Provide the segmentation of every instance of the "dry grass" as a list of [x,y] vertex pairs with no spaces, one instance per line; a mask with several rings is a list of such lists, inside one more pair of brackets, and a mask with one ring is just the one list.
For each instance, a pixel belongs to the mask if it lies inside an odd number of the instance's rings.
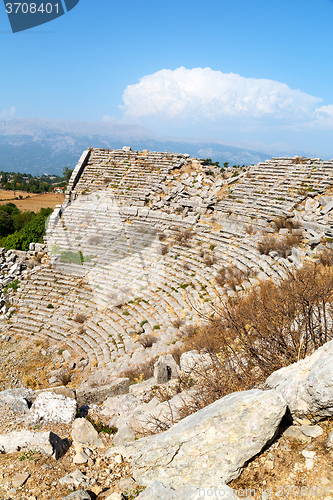
[[74,318],[74,321],[80,324],[82,324],[87,320],[87,316],[85,314],[81,313],[77,313]]
[[269,253],[273,251],[277,252],[279,256],[284,258],[288,257],[291,253],[292,248],[299,245],[302,238],[301,234],[289,234],[284,236],[280,236],[264,235],[258,243],[257,247],[260,254],[268,255]]
[[160,232],[159,234],[158,232],[158,237],[159,241],[163,241],[162,242],[166,240],[167,236],[164,232]]
[[257,233],[257,231],[252,224],[249,224],[245,226],[245,231],[248,235],[252,235]]
[[174,237],[176,243],[182,246],[188,246],[192,237],[195,235],[194,231],[191,229],[187,229],[176,232],[176,233]]
[[146,363],[138,366],[134,366],[130,367],[126,370],[124,370],[121,374],[121,376],[129,378],[131,384],[132,383],[138,383],[142,381],[146,380],[152,377],[153,376],[154,368],[154,364],[156,360],[156,358],[154,358],[150,363]]
[[141,335],[138,341],[142,347],[146,348],[144,349],[152,347],[152,346],[156,341],[157,343],[157,339],[154,335],[150,334],[144,334],[146,335]]
[[172,326],[173,326],[178,329],[182,326],[184,322],[183,321],[183,320],[178,317],[176,318],[172,321]]
[[24,375],[23,378],[23,382],[26,388],[37,390],[40,388],[40,382],[37,377],[36,375]]
[[321,264],[326,267],[327,266],[333,266],[333,251],[331,250],[326,249],[320,252],[319,252],[318,256],[317,256]]
[[[17,206],[21,210],[25,211],[29,210],[36,212],[43,208],[51,207],[50,208],[54,209],[57,204],[62,204],[65,198],[63,194],[45,193],[47,194],[34,195],[30,195],[30,198],[26,198],[21,200],[14,200],[10,198],[3,198],[6,200],[0,202],[0,205],[8,203],[9,200]],[[1,191],[0,193],[0,198],[2,198]],[[24,193],[25,197],[28,193]]]
[[198,326],[194,325],[185,325],[181,327],[181,332],[184,338],[187,339],[191,339],[196,335],[198,330]]
[[163,256],[167,254],[169,250],[169,246],[167,244],[163,244],[162,246],[161,244],[161,253]]
[[184,351],[184,349],[179,347],[173,347],[172,351],[171,353],[174,359],[179,366],[180,364],[180,358]]
[[301,157],[296,156],[293,160],[292,158],[292,163],[295,164],[301,164],[306,163],[307,159],[307,158],[301,156]]
[[209,267],[210,267],[216,263],[217,261],[217,259],[215,255],[213,254],[206,254],[203,259],[203,264]]
[[249,269],[245,269],[247,270],[240,269],[235,266],[231,266],[227,268],[222,268],[218,270],[218,274],[215,278],[215,282],[222,287],[225,285],[230,287],[230,288],[234,289],[238,286],[240,286],[242,282],[254,276],[253,270]]
[[183,333],[184,350],[195,350],[209,356],[211,360],[211,367],[197,370],[196,377],[199,381],[192,402],[184,406],[183,415],[189,414],[232,392],[252,388],[262,384],[272,372],[306,357],[332,338],[331,326],[333,322],[333,267],[323,265],[318,261],[304,265],[302,269],[286,270],[286,277],[278,283],[267,281],[262,282],[245,296],[238,295],[231,300],[221,300],[220,304],[211,306],[213,314],[209,315],[205,312],[197,311],[205,322]]
[[288,218],[281,216],[280,217],[276,217],[273,222],[275,227],[277,231],[283,228],[286,228],[290,230],[294,229],[298,229],[301,227],[301,223],[299,221]]
[[60,380],[62,384],[62,385],[66,386],[71,382],[71,378],[72,376],[71,372],[65,369],[64,369],[58,377]]
[[14,200],[15,197],[17,197],[21,196],[25,199],[28,195],[33,196],[37,196],[30,193],[28,193],[25,191],[18,191],[20,190],[15,191],[15,195],[14,197],[14,191],[10,190],[0,189],[0,199],[1,201],[6,200],[6,201],[10,200]]

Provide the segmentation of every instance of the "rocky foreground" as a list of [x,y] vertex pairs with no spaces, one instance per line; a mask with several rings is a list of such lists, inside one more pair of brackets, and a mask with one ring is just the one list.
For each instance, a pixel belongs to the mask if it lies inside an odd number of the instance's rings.
[[[189,393],[180,394],[167,402],[160,403],[155,396],[157,386],[169,386],[174,382],[167,380],[171,364],[175,377],[176,371],[188,367],[189,353],[183,358],[181,368],[168,356],[160,358],[155,365],[154,378],[142,384],[127,385],[124,379],[112,382],[114,387],[118,385],[125,394],[107,395],[109,386],[96,387],[96,395],[105,400],[95,405],[93,389],[86,396],[86,404],[80,405],[74,390],[60,386],[45,390],[13,389],[0,392],[0,406],[6,421],[2,421],[0,439],[0,496],[5,499],[81,499],[116,500],[134,498],[156,499],[163,498],[198,499],[204,495],[216,498],[237,498],[244,491],[242,477],[247,477],[247,489],[253,488],[253,496],[259,498],[260,487],[270,491],[271,497],[279,497],[277,480],[284,482],[281,487],[309,488],[310,482],[315,489],[315,496],[329,497],[333,482],[330,469],[333,440],[330,418],[333,414],[333,341],[330,341],[304,360],[277,371],[268,378],[263,388],[230,394],[171,426],[167,408],[175,413],[181,400],[189,397]],[[148,428],[153,416],[170,428],[164,432],[141,437],[143,428]],[[250,483],[260,477],[261,485]]]

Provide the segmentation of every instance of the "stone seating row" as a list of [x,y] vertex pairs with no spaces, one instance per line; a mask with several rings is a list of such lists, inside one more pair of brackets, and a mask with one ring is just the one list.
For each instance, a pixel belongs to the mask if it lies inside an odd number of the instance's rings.
[[99,190],[105,186],[105,181],[111,187],[119,192],[128,198],[133,197],[144,197],[145,191],[158,190],[160,183],[164,181],[166,175],[174,168],[178,168],[187,161],[187,156],[183,155],[174,155],[163,153],[148,153],[143,156],[140,152],[128,151],[112,151],[92,150],[89,159],[77,184],[75,190],[78,194],[88,190],[93,191]]
[[281,215],[303,200],[311,189],[321,193],[333,185],[333,162],[323,162],[312,158],[304,164],[295,164],[289,159],[272,159],[250,168],[247,174],[238,182],[230,186],[229,195],[217,203],[216,209],[223,214],[239,216],[252,216],[255,220],[259,216],[263,219]]

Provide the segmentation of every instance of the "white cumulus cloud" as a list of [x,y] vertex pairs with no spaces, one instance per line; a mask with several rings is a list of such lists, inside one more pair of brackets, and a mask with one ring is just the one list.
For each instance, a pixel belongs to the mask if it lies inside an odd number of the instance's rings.
[[290,88],[287,84],[267,79],[248,78],[232,73],[224,73],[207,68],[200,68],[188,69],[181,67],[175,70],[163,69],[153,74],[145,76],[137,84],[129,85],[123,93],[124,106],[122,106],[125,119],[157,119],[163,121],[172,121],[194,123],[206,121],[213,122],[224,122],[244,120],[252,120],[258,123],[269,120],[275,120],[277,124],[288,124],[298,122],[308,122],[316,119],[316,106],[323,100],[298,90]]
[[114,116],[104,115],[102,118],[102,122],[111,122],[115,121],[115,117]]
[[322,106],[318,108],[315,110],[316,118],[316,124],[317,124],[322,128],[332,128],[333,126],[333,105],[325,105],[327,106]]
[[0,119],[6,119],[4,120],[11,119],[13,117],[16,111],[16,108],[13,106],[11,106],[8,110],[4,110],[0,112]]

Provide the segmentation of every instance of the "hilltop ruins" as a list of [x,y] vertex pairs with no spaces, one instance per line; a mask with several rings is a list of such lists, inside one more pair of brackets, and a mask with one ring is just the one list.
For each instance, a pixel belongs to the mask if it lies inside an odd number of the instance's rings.
[[[132,150],[125,146],[123,150],[89,149],[83,153],[70,179],[64,203],[55,209],[48,222],[44,244],[32,243],[29,252],[1,249],[1,357],[32,344],[38,353],[38,371],[21,376],[19,359],[3,369],[2,390],[21,388],[24,381],[29,389],[17,389],[22,393],[0,393],[0,401],[20,401],[23,414],[36,422],[48,404],[44,389],[57,394],[58,405],[64,404],[64,415],[75,413],[76,405],[104,405],[105,415],[113,415],[114,398],[126,394],[127,413],[118,409],[121,419],[116,421],[119,431],[114,440],[120,457],[133,456],[132,466],[136,471],[137,484],[154,485],[156,492],[145,498],[173,498],[172,488],[181,488],[188,480],[199,486],[194,477],[199,474],[201,461],[185,476],[183,472],[189,458],[179,454],[175,468],[162,458],[168,472],[160,470],[162,484],[155,484],[160,454],[155,455],[154,446],[161,446],[167,456],[177,454],[183,443],[177,448],[178,433],[184,432],[190,443],[192,434],[213,406],[209,425],[216,426],[216,418],[227,429],[226,416],[238,411],[240,405],[251,406],[247,417],[253,422],[240,440],[244,445],[252,431],[257,434],[261,428],[261,438],[251,444],[247,453],[240,449],[227,459],[218,481],[225,484],[236,478],[244,465],[274,439],[278,427],[288,408],[293,408],[291,400],[285,401],[276,387],[285,383],[277,376],[266,391],[255,389],[243,393],[245,397],[231,395],[189,417],[160,436],[135,442],[126,418],[139,404],[137,399],[157,384],[167,383],[189,367],[195,358],[182,354],[180,367],[171,356],[182,349],[182,333],[201,322],[199,311],[208,315],[214,302],[246,292],[262,280],[278,280],[286,275],[286,269],[300,267],[305,261],[315,259],[319,253],[333,248],[333,161],[323,161],[317,158],[276,158],[254,166],[223,169],[187,155]],[[93,464],[82,443],[75,450],[76,464]],[[216,456],[220,451],[205,442],[209,453],[213,453],[208,487],[214,486]],[[301,414],[295,410],[295,418],[306,417],[315,404],[310,396],[298,395],[307,408]],[[270,237],[278,241],[289,241],[289,246],[264,249],[263,242]],[[266,405],[271,413],[261,415],[268,427],[263,429],[262,422],[252,407]],[[221,269],[237,277],[236,281],[218,279]],[[75,419],[73,415],[66,420],[49,418],[46,422],[68,423]],[[142,374],[130,388],[130,372]],[[330,399],[323,414],[329,416],[333,407]],[[196,460],[190,445],[186,443],[191,460]],[[229,489],[224,498],[235,498]],[[13,424],[6,430],[15,430],[15,410]],[[0,440],[4,453],[8,443]],[[331,362],[329,347],[324,352]],[[310,378],[312,366],[306,365]],[[225,440],[223,447],[232,446]],[[69,404],[67,398],[77,401]]]

